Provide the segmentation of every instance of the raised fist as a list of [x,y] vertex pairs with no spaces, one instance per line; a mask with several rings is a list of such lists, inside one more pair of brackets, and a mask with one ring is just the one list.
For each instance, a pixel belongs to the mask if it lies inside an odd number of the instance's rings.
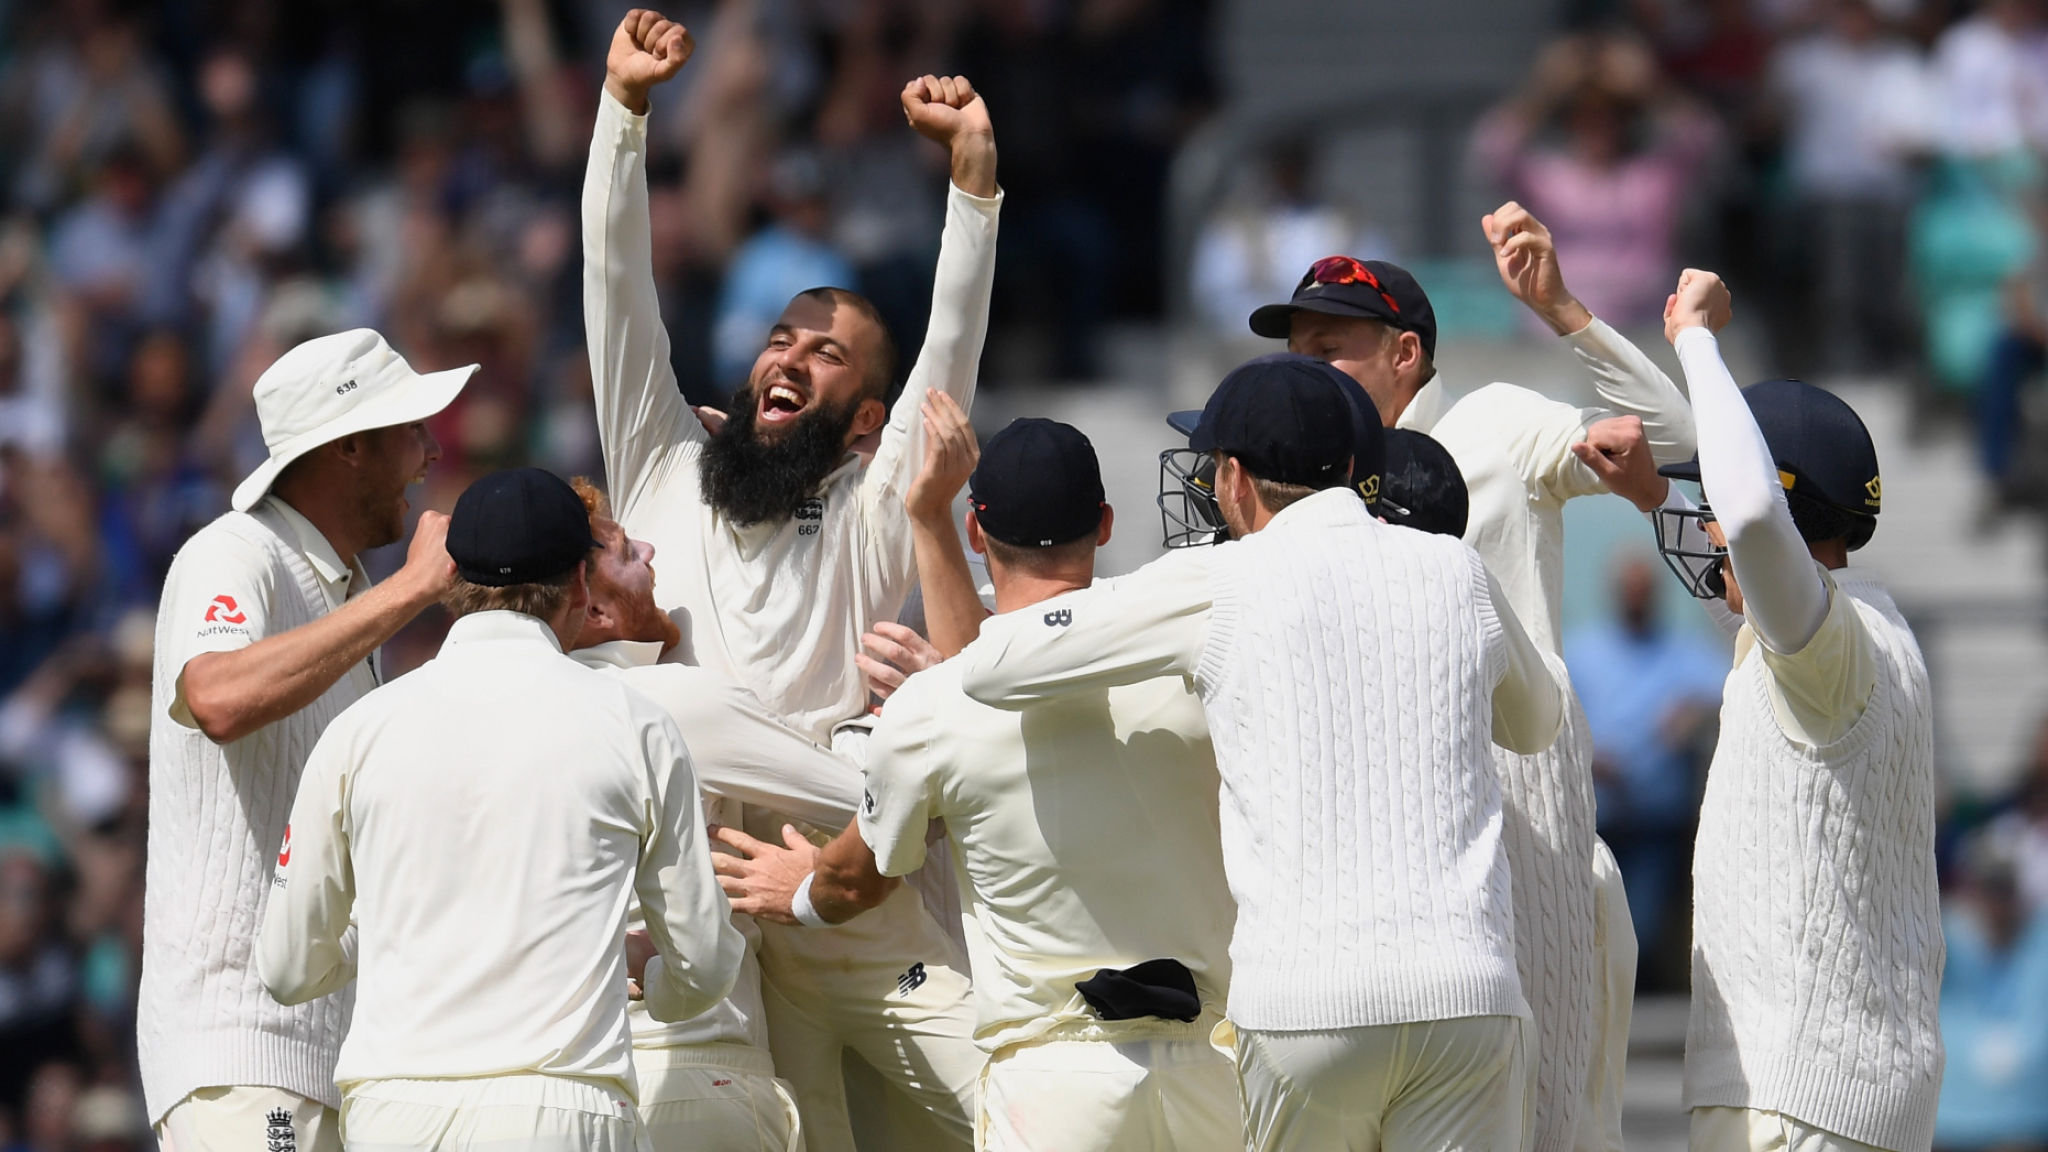
[[637,115],[647,112],[647,93],[655,85],[675,77],[694,51],[694,39],[682,24],[668,20],[652,10],[635,9],[628,12],[615,32],[607,57],[605,87],[614,97]]
[[965,77],[940,77],[928,75],[908,82],[900,97],[909,124],[924,137],[949,148],[952,182],[970,195],[989,197],[996,195],[994,135],[986,104]]
[[1711,272],[1688,268],[1681,273],[1676,290],[1667,300],[1665,311],[1665,333],[1668,340],[1675,341],[1680,332],[1690,327],[1705,327],[1716,334],[1732,320],[1732,295],[1719,276]]
[[1583,329],[1592,316],[1565,287],[1552,234],[1531,212],[1512,200],[1482,218],[1482,225],[1502,280],[1511,293],[1561,336]]

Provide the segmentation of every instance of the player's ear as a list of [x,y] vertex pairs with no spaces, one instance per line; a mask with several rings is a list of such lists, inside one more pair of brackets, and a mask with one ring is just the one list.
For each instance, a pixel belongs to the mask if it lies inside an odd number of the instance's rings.
[[973,552],[979,555],[986,555],[987,549],[984,535],[974,510],[970,507],[965,516],[966,541],[969,547]]
[[850,431],[852,438],[857,440],[874,432],[886,422],[888,411],[886,405],[879,398],[868,396],[859,402]]
[[1096,543],[1096,547],[1102,547],[1110,541],[1112,535],[1113,519],[1113,507],[1105,502],[1102,507]]

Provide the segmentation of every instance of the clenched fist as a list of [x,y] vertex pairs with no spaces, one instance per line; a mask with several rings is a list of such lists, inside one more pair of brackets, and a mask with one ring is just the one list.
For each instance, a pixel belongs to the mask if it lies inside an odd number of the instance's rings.
[[694,39],[682,24],[668,20],[652,10],[635,9],[628,12],[615,32],[607,57],[605,87],[620,103],[636,114],[645,114],[648,108],[647,93],[655,85],[673,78],[688,60],[694,49]]
[[1680,332],[1690,327],[1705,327],[1716,334],[1732,320],[1732,295],[1719,276],[1711,272],[1688,268],[1681,273],[1676,292],[1668,297],[1664,317],[1666,339],[1675,342]]
[[1482,226],[1504,283],[1511,293],[1561,336],[1578,331],[1591,321],[1591,314],[1565,287],[1552,234],[1535,216],[1517,202],[1509,201],[1482,218]]
[[994,133],[986,104],[965,77],[927,75],[907,83],[900,97],[908,123],[921,135],[949,149],[953,182],[967,193],[988,198],[996,193]]

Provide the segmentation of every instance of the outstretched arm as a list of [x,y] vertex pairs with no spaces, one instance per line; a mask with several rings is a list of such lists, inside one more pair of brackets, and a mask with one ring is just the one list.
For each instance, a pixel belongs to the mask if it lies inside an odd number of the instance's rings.
[[1666,327],[1693,393],[1702,431],[1699,453],[1702,489],[1726,538],[1729,555],[1742,595],[1744,616],[1767,647],[1784,654],[1801,651],[1818,630],[1828,610],[1828,587],[1792,518],[1777,464],[1749,408],[1720,356],[1715,331],[1729,321],[1730,301],[1727,289],[1713,273],[1687,269],[1667,307]]
[[1670,378],[1636,346],[1589,312],[1565,287],[1555,243],[1547,228],[1522,206],[1510,200],[1481,221],[1502,278],[1511,293],[1572,346],[1592,378],[1602,406],[1622,414],[1634,415],[1643,422],[1649,447],[1660,466],[1690,459],[1695,451],[1694,417],[1684,395]]
[[686,28],[639,8],[628,13],[613,36],[582,192],[585,328],[600,438],[608,484],[622,517],[684,456],[678,449],[702,443],[704,432],[681,396],[670,362],[670,343],[660,316],[652,262],[652,241],[646,170],[648,91],[681,71],[694,46]]
[[943,391],[964,410],[970,410],[987,326],[1001,195],[996,182],[996,148],[988,108],[965,78],[927,76],[909,83],[900,97],[909,123],[922,135],[949,149],[951,178],[927,336],[883,433],[863,484],[862,497],[871,523],[902,524],[902,501],[922,464],[923,403],[928,392]]

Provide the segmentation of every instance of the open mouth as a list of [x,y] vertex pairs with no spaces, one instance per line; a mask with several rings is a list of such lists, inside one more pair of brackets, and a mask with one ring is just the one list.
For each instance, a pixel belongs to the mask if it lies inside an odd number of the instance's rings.
[[799,388],[787,383],[769,384],[763,391],[758,404],[757,420],[761,423],[769,425],[783,424],[793,420],[802,413],[808,402],[808,397]]

